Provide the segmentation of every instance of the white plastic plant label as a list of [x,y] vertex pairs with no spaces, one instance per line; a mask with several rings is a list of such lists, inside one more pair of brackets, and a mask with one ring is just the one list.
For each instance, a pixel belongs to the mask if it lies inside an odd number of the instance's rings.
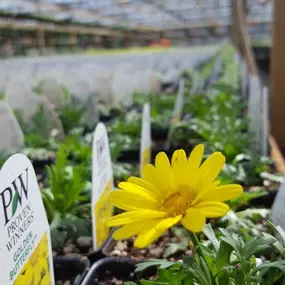
[[172,117],[167,139],[167,143],[166,147],[169,147],[170,142],[172,134],[173,134],[174,126],[179,122],[180,122],[182,114],[184,99],[184,91],[185,81],[182,77],[179,82],[179,86],[177,95],[173,112]]
[[273,223],[280,226],[285,230],[284,207],[285,209],[285,179],[284,181],[281,185],[277,193],[277,195],[273,204],[272,209],[271,220],[272,218]]
[[183,106],[184,100],[184,92],[185,80],[183,79],[182,78],[179,82],[178,94],[177,95],[175,104],[172,117],[172,125],[174,125],[181,120]]
[[190,90],[190,96],[194,95],[196,93],[199,86],[199,74],[195,72],[193,72],[192,75],[192,82]]
[[261,152],[264,156],[268,156],[268,147],[269,127],[269,106],[268,104],[269,100],[268,89],[269,88],[265,87],[263,89],[262,103],[262,108],[261,112],[262,116],[261,125]]
[[253,146],[252,146],[255,151],[260,151],[260,143],[261,124],[260,126],[261,118],[261,101],[262,95],[261,84],[259,78],[256,76],[250,76],[249,92],[248,111],[248,115],[250,120],[249,125],[249,130],[252,135],[253,139]]
[[245,99],[247,98],[247,93],[248,79],[248,75],[247,66],[244,60],[242,60],[241,65],[241,88],[242,98]]
[[53,285],[54,281],[51,240],[50,237],[49,226],[36,177],[32,164],[27,157],[21,154],[16,154],[8,159],[0,171],[0,214],[1,233],[0,237],[1,267],[1,285],[23,285],[30,284]]
[[142,122],[141,136],[140,147],[140,173],[142,173],[142,170],[144,166],[148,163],[150,163],[151,157],[151,122],[150,107],[149,103],[145,103],[143,107]]
[[93,144],[92,171],[92,181],[93,185],[92,194],[92,205],[93,239],[93,245],[94,249],[98,249],[107,238],[109,234],[109,229],[106,225],[106,220],[113,215],[113,207],[109,199],[109,196],[113,188],[114,183],[113,178],[112,164],[111,159],[110,153],[109,142],[106,128],[103,123],[99,123],[96,128],[94,133]]

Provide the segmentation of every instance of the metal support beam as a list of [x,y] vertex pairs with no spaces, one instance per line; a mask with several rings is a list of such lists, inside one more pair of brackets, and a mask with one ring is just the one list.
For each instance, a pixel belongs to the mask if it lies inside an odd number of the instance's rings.
[[285,130],[283,124],[285,121],[285,82],[284,78],[285,70],[285,35],[284,33],[285,19],[284,15],[285,11],[285,0],[275,0],[274,15],[273,41],[273,45],[271,55],[271,71],[270,75],[271,80],[270,85],[271,90],[270,95],[270,110],[271,128],[271,132],[282,150],[285,150]]

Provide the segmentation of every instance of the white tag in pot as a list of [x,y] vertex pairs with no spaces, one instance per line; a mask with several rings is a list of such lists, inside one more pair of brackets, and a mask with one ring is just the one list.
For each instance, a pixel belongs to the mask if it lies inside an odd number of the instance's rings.
[[179,87],[173,112],[172,119],[172,126],[181,120],[183,105],[184,101],[184,92],[185,80],[183,79],[181,79],[179,83]]
[[247,99],[247,94],[248,78],[248,73],[247,66],[244,60],[242,60],[241,67],[241,91],[242,97],[243,99]]
[[95,130],[93,142],[93,152],[92,179],[93,184],[92,197],[92,211],[93,245],[94,249],[98,249],[107,238],[109,234],[109,229],[106,225],[106,220],[113,215],[113,207],[109,199],[109,196],[113,188],[114,183],[113,178],[112,164],[111,160],[109,144],[107,132],[105,125],[103,123],[99,123]]
[[150,107],[149,103],[145,103],[143,107],[142,123],[140,149],[140,173],[142,173],[142,170],[144,166],[148,163],[150,163],[151,157],[151,120]]
[[268,88],[264,86],[263,90],[261,106],[262,108],[261,113],[262,117],[261,124],[261,152],[264,156],[268,156],[268,147],[269,127],[269,107],[268,103],[269,101]]
[[42,93],[41,94],[47,98],[49,102],[55,106],[55,108],[61,108],[63,105],[64,97],[64,93],[62,88],[56,79],[49,77],[48,77],[44,79],[39,83],[40,87]]
[[271,221],[272,219],[273,223],[280,226],[285,230],[284,207],[285,209],[285,180],[281,185],[278,191],[274,202],[272,208]]
[[14,114],[12,109],[4,101],[0,102],[0,138],[1,136],[0,145],[0,152],[8,153],[12,153],[20,148],[24,145],[24,136],[20,126]]
[[188,95],[192,96],[190,95],[195,95],[195,92],[196,94],[198,87],[199,89],[199,83],[200,77],[199,79],[199,74],[195,72],[193,72],[192,75],[192,81],[191,83],[190,94]]
[[261,103],[262,93],[260,79],[256,76],[250,76],[249,92],[248,111],[248,115],[250,120],[249,125],[249,130],[253,137],[252,147],[254,151],[260,151],[260,131],[261,109]]
[[21,154],[16,154],[9,158],[0,171],[0,218],[1,232],[0,239],[1,249],[1,284],[5,285],[44,284],[54,285],[54,279],[50,233],[50,227],[46,215],[35,173],[32,165],[28,158]]
[[184,92],[185,80],[183,79],[182,78],[179,82],[179,87],[178,92],[175,103],[170,126],[168,134],[167,143],[167,147],[169,147],[170,141],[174,128],[174,127],[181,119],[184,101]]

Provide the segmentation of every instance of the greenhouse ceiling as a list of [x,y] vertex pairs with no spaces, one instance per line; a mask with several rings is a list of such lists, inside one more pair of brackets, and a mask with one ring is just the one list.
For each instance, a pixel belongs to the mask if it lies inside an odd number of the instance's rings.
[[[206,25],[213,23],[220,25],[226,25],[230,24],[231,8],[231,0],[0,0],[0,13],[33,15],[47,19],[58,21],[66,21],[84,24],[88,24],[112,27],[118,26],[132,29],[137,28],[168,29],[174,29],[199,25]],[[248,0],[248,4],[250,11],[249,19],[258,22],[270,22],[272,17],[272,1],[252,0]]]

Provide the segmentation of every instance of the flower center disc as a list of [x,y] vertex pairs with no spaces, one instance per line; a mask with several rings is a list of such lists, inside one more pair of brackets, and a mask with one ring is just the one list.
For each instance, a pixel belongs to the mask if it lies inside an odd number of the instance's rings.
[[169,217],[174,217],[178,215],[184,214],[188,207],[189,208],[191,204],[194,199],[194,194],[189,191],[182,191],[171,195],[171,196],[165,199],[159,208],[159,210],[164,211],[168,214]]

